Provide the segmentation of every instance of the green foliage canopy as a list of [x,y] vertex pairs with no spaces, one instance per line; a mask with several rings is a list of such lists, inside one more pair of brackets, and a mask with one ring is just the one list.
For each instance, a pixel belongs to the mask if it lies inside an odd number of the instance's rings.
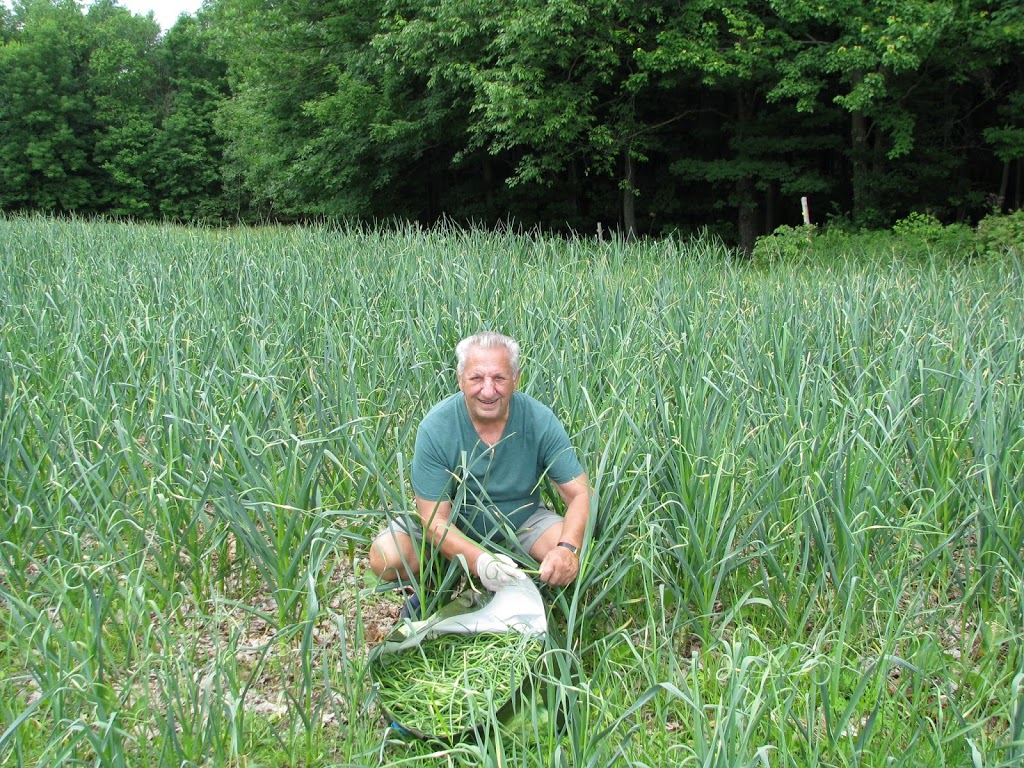
[[1024,11],[1012,0],[812,1],[750,0],[664,2],[541,0],[383,0],[207,0],[202,10],[162,34],[151,18],[134,16],[114,1],[20,0],[0,14],[0,162],[0,208],[183,220],[242,218],[455,221],[592,230],[600,222],[631,235],[711,226],[749,252],[755,237],[799,216],[799,197],[811,196],[815,211],[865,226],[885,226],[918,209],[952,220],[977,220],[993,209],[1024,203],[1024,125],[1021,121]]

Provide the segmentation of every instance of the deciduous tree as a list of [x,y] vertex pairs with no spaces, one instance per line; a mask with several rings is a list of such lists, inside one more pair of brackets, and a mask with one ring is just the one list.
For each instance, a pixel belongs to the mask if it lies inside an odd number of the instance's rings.
[[91,163],[94,126],[84,75],[91,46],[88,24],[76,3],[69,0],[24,0],[15,4],[12,20],[6,28],[15,32],[0,51],[0,167],[0,207],[7,209],[30,209],[59,212],[95,209],[92,183],[96,170]]
[[710,142],[710,154],[695,141],[671,162],[673,171],[695,184],[703,180],[724,195],[723,201],[736,211],[738,239],[743,250],[750,254],[756,236],[761,233],[759,218],[766,201],[779,191],[792,199],[825,191],[828,183],[815,168],[815,151],[833,142],[822,121],[805,119],[791,109],[770,103],[765,96],[778,84],[779,65],[794,53],[795,44],[788,31],[763,0],[691,0],[681,5],[678,13],[666,19],[657,36],[657,45],[640,56],[641,65],[663,85],[669,87],[680,79],[705,93],[699,107],[717,111],[716,131],[724,137],[724,142]]
[[799,46],[792,57],[778,62],[781,77],[769,96],[775,100],[792,99],[801,112],[819,108],[824,98],[849,112],[849,156],[851,167],[854,218],[870,222],[878,216],[871,190],[876,178],[888,172],[886,161],[908,154],[915,144],[915,127],[921,115],[907,108],[906,97],[927,75],[927,67],[955,18],[954,6],[944,0],[880,0],[868,3],[857,0],[834,0],[825,4],[811,0],[768,0],[771,6]]
[[89,7],[87,19],[91,41],[84,76],[85,91],[91,106],[90,116],[95,136],[92,152],[92,160],[98,171],[93,185],[97,208],[118,216],[151,218],[157,210],[155,183],[161,175],[150,152],[158,125],[155,105],[157,80],[156,73],[159,27],[152,18],[135,15],[112,0],[99,0]]
[[151,151],[154,167],[159,173],[153,185],[160,215],[169,219],[192,221],[215,220],[238,210],[229,208],[223,182],[223,140],[216,129],[217,114],[229,96],[226,74],[226,63],[216,50],[215,39],[206,16],[201,12],[198,17],[182,16],[162,38],[158,58],[160,97],[156,106],[158,124]]

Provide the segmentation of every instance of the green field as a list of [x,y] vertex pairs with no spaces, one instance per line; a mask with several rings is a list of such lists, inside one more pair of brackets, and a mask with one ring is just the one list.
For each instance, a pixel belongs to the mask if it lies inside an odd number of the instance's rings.
[[[204,766],[420,765],[495,766],[1019,766],[1024,760],[1024,266],[1019,259],[901,258],[897,240],[884,257],[802,259],[800,265],[736,263],[715,241],[601,242],[482,232],[367,231],[323,226],[218,230],[11,217],[0,219],[0,759],[3,765]],[[547,593],[551,628],[537,689],[519,716],[506,723],[482,722],[478,737],[449,748],[404,739],[382,719],[372,696],[366,655],[398,615],[398,596],[376,588],[365,564],[365,544],[390,511],[410,506],[408,475],[415,425],[428,406],[454,389],[455,341],[483,327],[510,333],[524,344],[523,390],[550,404],[565,422],[595,485],[593,526],[576,587]]]

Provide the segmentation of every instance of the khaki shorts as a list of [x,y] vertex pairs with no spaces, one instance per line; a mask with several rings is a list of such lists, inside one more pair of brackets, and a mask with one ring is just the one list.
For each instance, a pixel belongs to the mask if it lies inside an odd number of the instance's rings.
[[[527,555],[548,528],[557,523],[563,522],[564,518],[549,508],[542,506],[516,531],[517,542]],[[422,536],[422,528],[414,513],[410,513],[404,516],[394,518],[389,524],[385,530],[403,533],[416,537]]]

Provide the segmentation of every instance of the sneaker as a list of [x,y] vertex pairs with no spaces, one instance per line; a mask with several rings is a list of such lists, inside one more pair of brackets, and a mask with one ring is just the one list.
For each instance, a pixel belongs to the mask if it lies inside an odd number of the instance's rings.
[[414,593],[405,600],[399,616],[400,619],[408,619],[412,621],[419,621],[421,618],[421,603],[418,595]]

